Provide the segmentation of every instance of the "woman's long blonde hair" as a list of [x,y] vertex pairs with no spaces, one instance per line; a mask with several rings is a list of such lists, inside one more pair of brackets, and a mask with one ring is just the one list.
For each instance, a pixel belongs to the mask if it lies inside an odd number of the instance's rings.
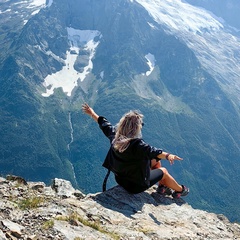
[[131,139],[143,137],[141,135],[141,130],[143,122],[143,115],[141,114],[137,111],[132,111],[132,110],[127,113],[123,115],[116,127],[116,133],[115,137],[113,141],[113,145],[114,149],[120,152],[122,152],[126,150],[129,145]]

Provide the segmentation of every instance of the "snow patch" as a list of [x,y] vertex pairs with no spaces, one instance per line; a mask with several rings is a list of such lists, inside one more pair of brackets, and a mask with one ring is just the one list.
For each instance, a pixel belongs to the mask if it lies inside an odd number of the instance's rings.
[[32,8],[36,7],[45,6],[46,0],[33,0],[28,7],[28,8]]
[[[46,0],[33,0],[33,2],[32,0],[26,8],[31,9],[39,8],[35,10],[32,14],[33,15],[37,14],[40,10],[41,8],[45,7],[45,4]],[[19,2],[18,4],[25,3],[28,1],[21,1],[23,2]]]
[[104,72],[103,70],[100,74],[101,79],[105,78],[104,77]]
[[204,31],[209,30],[217,30],[224,27],[221,23],[212,17],[210,13],[206,12],[206,10],[195,7],[189,4],[174,0],[135,0],[139,3],[151,14],[155,21],[159,23],[164,24],[173,29],[181,31],[185,30],[190,31],[195,33]]
[[37,10],[35,10],[35,11],[31,13],[31,15],[35,15],[41,10],[39,9]]
[[[71,28],[67,28],[68,34],[68,39],[71,46],[69,51],[66,52],[68,58],[64,61],[66,65],[60,71],[47,76],[44,81],[43,85],[46,89],[46,92],[41,95],[45,97],[48,97],[54,93],[54,89],[58,88],[62,88],[63,92],[67,94],[67,96],[71,96],[73,89],[78,85],[78,81],[83,81],[86,77],[91,71],[93,67],[92,60],[95,54],[96,49],[100,41],[95,41],[96,36],[97,37],[101,38],[101,32],[94,30],[80,30]],[[84,67],[82,72],[75,71],[74,65],[79,55],[80,50],[88,52],[88,64]]]
[[152,23],[148,22],[148,24],[152,29],[156,29],[156,28]]
[[31,15],[35,15],[40,11],[42,7],[45,7],[45,4],[46,0],[34,0],[29,4],[31,5],[27,6],[27,8],[31,8],[29,9],[38,7],[40,8],[36,10],[31,13]]
[[46,6],[47,7],[51,7],[51,6],[53,2],[53,0],[48,0],[48,2]]
[[149,66],[150,70],[146,72],[146,76],[149,76],[152,72],[154,70],[155,64],[155,59],[154,55],[153,55],[149,53],[144,57],[147,59],[147,63]]

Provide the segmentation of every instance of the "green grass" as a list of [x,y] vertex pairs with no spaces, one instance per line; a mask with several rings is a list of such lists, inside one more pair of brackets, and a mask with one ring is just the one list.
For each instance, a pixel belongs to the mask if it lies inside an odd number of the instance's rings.
[[94,222],[87,220],[80,216],[75,212],[74,212],[68,216],[61,216],[56,218],[57,220],[68,221],[70,223],[77,221],[83,224],[84,225],[89,227],[104,234],[109,235],[112,239],[116,240],[120,240],[120,236],[115,233],[111,232],[108,231],[101,227],[99,222]]
[[40,206],[41,204],[45,202],[45,199],[43,197],[39,197],[33,196],[35,197],[30,197],[26,199],[20,200],[18,203],[19,208],[23,210],[36,208]]
[[53,227],[54,225],[54,220],[50,219],[52,220],[49,220],[45,222],[44,223],[42,226],[43,229],[46,230],[47,230]]

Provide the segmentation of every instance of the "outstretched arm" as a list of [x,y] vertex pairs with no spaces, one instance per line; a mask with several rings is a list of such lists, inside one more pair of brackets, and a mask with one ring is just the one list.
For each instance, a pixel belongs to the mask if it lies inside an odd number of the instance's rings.
[[83,103],[85,104],[82,104],[82,111],[86,114],[90,116],[98,123],[100,128],[103,132],[105,135],[105,136],[109,138],[109,139],[111,143],[115,135],[115,129],[112,125],[106,118],[95,113],[95,112],[87,103]]
[[99,115],[95,113],[96,112],[92,109],[94,108],[91,108],[87,103],[83,103],[85,104],[82,104],[82,111],[86,114],[90,116],[97,122],[98,122]]
[[168,160],[169,160],[170,164],[172,165],[173,164],[175,160],[184,160],[182,158],[176,155],[165,152],[162,152],[162,153],[158,155],[158,157],[163,159],[164,158]]

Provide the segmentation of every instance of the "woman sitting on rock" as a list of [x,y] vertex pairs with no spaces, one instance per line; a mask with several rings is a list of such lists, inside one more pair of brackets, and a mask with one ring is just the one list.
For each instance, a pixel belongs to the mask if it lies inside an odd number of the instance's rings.
[[172,164],[173,164],[175,160],[183,160],[179,156],[165,152],[162,150],[151,146],[142,140],[141,130],[143,126],[143,115],[135,111],[131,111],[123,115],[116,127],[116,129],[105,117],[99,116],[86,102],[82,107],[83,112],[92,117],[99,125],[104,134],[109,138],[111,146],[105,159],[103,166],[112,171],[115,176],[116,182],[126,190],[131,193],[139,193],[146,190],[158,182],[157,193],[171,195],[175,198],[180,198],[181,196],[185,196],[189,193],[189,189],[183,185],[178,184],[176,180],[168,173],[167,169],[160,165],[159,160],[166,159]]

